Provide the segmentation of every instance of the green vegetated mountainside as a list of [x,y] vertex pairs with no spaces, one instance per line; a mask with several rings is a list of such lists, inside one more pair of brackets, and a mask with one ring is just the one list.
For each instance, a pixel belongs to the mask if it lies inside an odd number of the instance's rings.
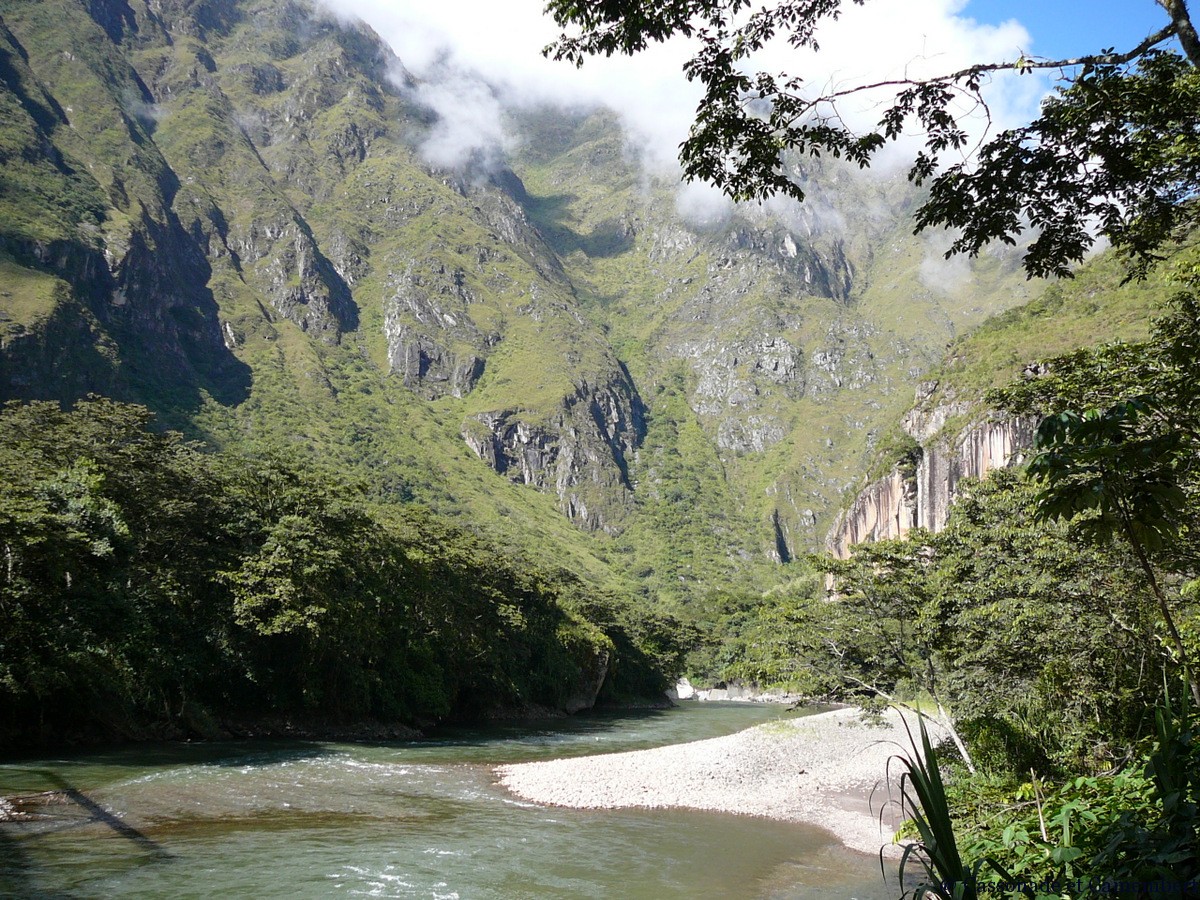
[[[481,464],[462,437],[477,412],[526,421],[592,419],[587,408],[562,411],[568,399],[611,391],[628,433],[597,436],[597,443],[631,441],[637,414],[626,377],[597,331],[572,313],[570,288],[513,201],[499,190],[431,175],[409,147],[428,115],[405,101],[404,70],[368,32],[344,29],[296,4],[215,2],[158,6],[62,3],[4,5],[8,81],[4,204],[4,392],[8,397],[72,399],[91,391],[146,402],[170,425],[227,447],[272,443],[365,479],[379,501],[412,499],[487,523],[492,533],[597,578],[603,567],[581,532],[555,510],[557,498],[521,489]],[[593,524],[625,504],[619,466],[610,451],[577,487]],[[489,407],[497,385],[516,382],[504,405]],[[464,400],[486,356],[490,357],[481,391]]]
[[[950,343],[941,362],[930,370],[920,390],[919,401],[906,418],[907,427],[923,428],[930,433],[920,435],[925,445],[955,440],[965,429],[979,425],[981,418],[996,415],[989,408],[988,393],[1024,378],[1036,378],[1046,372],[1045,361],[1111,343],[1143,341],[1150,335],[1153,321],[1166,310],[1165,300],[1173,291],[1167,266],[1152,268],[1145,279],[1129,280],[1127,266],[1116,253],[1102,253],[1083,264],[1072,279],[1046,284],[1035,299],[991,317]],[[912,451],[914,438],[897,422],[884,434],[877,454],[865,477],[877,477]]]
[[1038,362],[1077,350],[1115,341],[1140,342],[1148,337],[1153,318],[1162,312],[1162,302],[1171,289],[1161,268],[1152,270],[1145,280],[1127,280],[1127,269],[1116,254],[1106,253],[1086,262],[1072,279],[1050,284],[1032,301],[992,317],[977,328],[956,339],[948,346],[943,362],[929,374],[938,384],[928,400],[935,402],[953,399],[979,401],[988,390],[1005,386]]
[[1015,253],[994,253],[975,263],[942,261],[940,240],[912,236],[910,219],[917,197],[901,175],[864,177],[834,165],[809,161],[806,205],[778,203],[732,208],[706,197],[694,202],[673,183],[630,167],[635,152],[609,112],[575,115],[524,114],[515,118],[522,142],[511,164],[524,183],[528,215],[558,254],[590,319],[601,324],[646,402],[648,430],[632,466],[637,515],[616,542],[661,595],[683,602],[753,558],[784,560],[820,545],[845,492],[855,484],[881,433],[912,404],[915,382],[938,361],[948,341],[996,312],[1024,301],[1041,289],[1023,280]]
[[901,176],[862,178],[827,164],[808,172],[810,203],[737,208],[693,202],[641,165],[612,113],[523,110],[509,117],[518,147],[503,162],[481,158],[450,172],[434,168],[418,152],[437,117],[416,101],[415,80],[368,29],[338,23],[302,3],[229,0],[146,4],[140,0],[0,2],[0,72],[4,113],[0,120],[0,393],[9,398],[73,400],[90,392],[145,403],[170,427],[240,453],[280,447],[304,462],[360,480],[376,504],[416,502],[482,531],[504,551],[678,609],[716,587],[770,584],[776,563],[819,544],[845,491],[853,487],[880,434],[911,404],[914,385],[962,331],[1034,295],[1011,254],[992,254],[974,265],[943,263],[938,240],[910,234],[914,196]]

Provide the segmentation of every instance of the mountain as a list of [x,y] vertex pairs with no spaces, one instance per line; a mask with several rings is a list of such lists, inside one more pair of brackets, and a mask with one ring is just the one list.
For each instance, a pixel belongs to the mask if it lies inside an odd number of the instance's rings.
[[1085,263],[1070,281],[1051,284],[1034,300],[995,316],[951,343],[942,361],[917,388],[914,405],[885,438],[862,488],[838,517],[827,538],[827,548],[837,557],[847,558],[854,543],[902,536],[917,526],[936,532],[945,526],[962,480],[982,478],[992,470],[1020,462],[1034,444],[1037,419],[1014,417],[989,407],[987,392],[1023,378],[1038,378],[1048,370],[1046,360],[1114,341],[1135,342],[1149,338],[1152,321],[1172,287],[1167,273],[1154,269],[1145,280],[1131,281],[1119,257],[1107,253]]
[[[833,165],[810,164],[807,202],[689,213],[673,182],[629,171],[630,150],[610,113],[600,112],[572,119],[524,116],[519,133],[529,136],[512,163],[530,197],[529,215],[559,254],[588,314],[605,328],[647,402],[651,427],[635,466],[644,516],[630,524],[628,543],[635,558],[646,558],[664,535],[688,534],[686,547],[676,541],[658,558],[687,559],[689,547],[706,547],[708,558],[765,557],[780,561],[819,546],[845,491],[855,485],[880,433],[908,408],[916,378],[939,360],[947,341],[997,310],[1019,303],[1035,291],[1020,274],[1015,255],[996,254],[975,265],[943,266],[939,251],[911,233],[911,217],[917,198],[901,175],[865,178]],[[651,558],[638,571],[662,566]],[[670,504],[673,493],[687,501]]]
[[807,167],[808,203],[742,207],[690,202],[672,178],[643,163],[614,113],[604,110],[514,109],[507,114],[515,148],[438,167],[422,153],[441,120],[422,100],[421,84],[366,26],[338,21],[305,3],[273,0],[1,0],[0,16],[0,397],[70,401],[92,392],[147,404],[169,426],[218,446],[251,452],[269,445],[362,481],[379,504],[417,502],[479,528],[515,551],[676,609],[717,586],[768,584],[777,564],[818,545],[882,439],[949,342],[987,317],[1035,296],[1012,254],[996,253],[974,264],[942,262],[938,237],[913,237],[909,218],[918,198],[900,175],[861,176],[825,162]]

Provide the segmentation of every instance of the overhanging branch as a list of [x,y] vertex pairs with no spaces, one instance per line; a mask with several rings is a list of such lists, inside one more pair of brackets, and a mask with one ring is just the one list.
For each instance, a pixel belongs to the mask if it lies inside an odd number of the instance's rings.
[[[1185,11],[1181,18],[1148,36],[1134,48],[1121,53],[1096,54],[1066,59],[1050,59],[1024,56],[1012,61],[979,64],[943,75],[926,78],[905,77],[881,80],[829,92],[807,99],[789,89],[799,87],[798,81],[790,83],[787,90],[779,90],[774,96],[788,98],[799,107],[797,113],[788,119],[788,124],[793,125],[802,120],[815,109],[823,105],[834,105],[838,100],[877,90],[912,88],[935,85],[953,86],[972,96],[987,109],[979,94],[978,80],[980,76],[1003,71],[1017,71],[1023,74],[1036,70],[1065,69],[1087,67],[1124,65],[1142,56],[1158,45],[1179,34],[1186,50],[1187,43],[1181,35],[1189,30],[1194,40],[1197,36]],[[1197,57],[1193,58],[1189,52],[1189,61],[1200,67],[1200,40],[1197,40]],[[756,97],[748,97],[745,103],[769,98],[761,93]],[[1159,0],[1164,4],[1181,4],[1181,0]]]

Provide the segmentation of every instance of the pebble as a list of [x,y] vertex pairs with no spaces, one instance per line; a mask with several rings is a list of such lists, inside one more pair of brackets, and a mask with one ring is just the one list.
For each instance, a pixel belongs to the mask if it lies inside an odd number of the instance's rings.
[[[913,750],[899,711],[889,709],[878,723],[866,722],[856,708],[767,723],[729,736],[638,751],[502,766],[495,769],[500,784],[519,797],[534,802],[573,808],[676,807],[754,815],[824,827],[851,849],[874,854],[886,846],[890,856],[898,852],[892,832],[906,817],[888,797],[898,797],[898,765],[888,766],[890,758]],[[915,735],[915,715],[906,714]]]

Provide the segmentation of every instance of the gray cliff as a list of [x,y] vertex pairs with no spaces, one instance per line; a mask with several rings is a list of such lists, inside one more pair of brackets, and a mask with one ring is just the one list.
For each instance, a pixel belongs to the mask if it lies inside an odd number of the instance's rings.
[[564,398],[561,406],[548,417],[533,417],[518,408],[479,413],[463,422],[462,437],[474,453],[495,471],[515,482],[556,494],[561,511],[575,523],[590,530],[615,531],[632,500],[632,486],[629,479],[629,462],[645,431],[642,404],[627,373],[620,369],[598,385],[581,380],[573,394]]
[[[903,420],[903,430],[919,444],[917,451],[885,476],[868,484],[855,498],[850,507],[839,515],[827,539],[827,549],[838,558],[847,558],[854,544],[902,537],[915,527],[937,532],[944,528],[963,479],[979,479],[996,469],[1020,463],[1034,441],[1037,421],[1029,418],[1014,418],[978,411],[970,404],[950,401],[928,409],[923,404],[933,389],[927,384],[918,389],[917,405]],[[966,427],[946,428],[955,421],[968,418]]]

